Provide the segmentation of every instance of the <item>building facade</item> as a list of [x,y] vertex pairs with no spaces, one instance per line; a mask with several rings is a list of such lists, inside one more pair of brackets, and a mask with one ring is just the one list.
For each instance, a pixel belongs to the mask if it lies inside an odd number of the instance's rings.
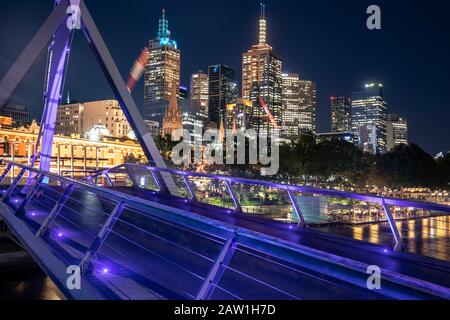
[[5,106],[0,108],[0,116],[11,118],[15,126],[29,125],[31,122],[30,115],[26,107],[25,106],[9,104]]
[[[137,157],[145,157],[141,147],[137,141],[127,138],[121,138],[103,137],[97,140],[89,140],[76,135],[69,137],[59,135],[55,135],[53,143],[51,168],[51,172],[61,174],[68,175],[83,176],[86,171],[91,171],[118,166],[124,163],[126,156],[132,154]],[[20,163],[29,165],[34,154],[34,151],[39,131],[39,127],[36,122],[32,122],[32,124],[26,127],[13,128],[0,126],[0,159],[19,162]]]
[[95,125],[104,125],[112,137],[119,138],[127,136],[130,132],[132,130],[118,101],[114,100],[102,100],[100,101],[96,101],[80,103],[67,104],[59,106],[57,114],[56,123],[55,134],[67,136],[75,135],[86,136]]
[[382,84],[371,83],[366,85],[364,91],[352,93],[352,115],[351,119],[352,125],[352,131],[355,135],[357,142],[361,149],[373,153],[382,153],[386,152],[387,148],[387,103],[384,98],[383,88]]
[[190,89],[190,97],[193,103],[197,103],[204,112],[208,115],[209,92],[209,75],[200,71],[191,76]]
[[225,118],[226,106],[234,101],[237,97],[237,83],[235,80],[235,71],[226,65],[213,65],[208,68],[209,86],[208,117],[210,120],[218,125]]
[[406,145],[408,144],[408,123],[406,119],[395,114],[388,114],[387,131],[387,151],[392,151],[395,147],[403,144]]
[[351,98],[347,97],[331,97],[331,122],[332,132],[337,133],[344,133],[352,131],[351,122]]
[[282,62],[274,52],[272,47],[267,44],[267,22],[265,16],[264,4],[261,8],[261,16],[259,22],[259,43],[243,54],[242,85],[242,98],[248,100],[252,101],[251,124],[253,129],[263,133],[271,133],[274,128],[266,109],[262,106],[261,97],[267,106],[268,110],[278,126],[282,126]]
[[300,133],[308,131],[315,134],[317,130],[316,129],[317,107],[317,94],[316,85],[313,81],[305,80],[299,80],[299,97],[300,101],[299,106],[300,106],[299,117],[299,127]]
[[179,98],[180,90],[180,68],[181,54],[176,42],[171,39],[171,34],[168,28],[168,21],[165,15],[165,10],[163,10],[162,16],[159,22],[158,34],[156,39],[150,40],[149,45],[149,60],[145,69],[144,82],[144,104],[152,104],[164,102],[169,102],[173,91],[172,86],[176,87],[175,93]]

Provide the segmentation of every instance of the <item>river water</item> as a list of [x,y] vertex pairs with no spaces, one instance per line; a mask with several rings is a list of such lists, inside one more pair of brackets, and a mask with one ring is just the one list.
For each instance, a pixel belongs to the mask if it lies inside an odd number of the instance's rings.
[[[0,300],[61,300],[62,297],[58,290],[51,280],[43,273],[37,264],[32,261],[31,257],[27,256],[20,247],[10,240],[4,233],[0,232]],[[19,257],[12,261],[11,254]]]

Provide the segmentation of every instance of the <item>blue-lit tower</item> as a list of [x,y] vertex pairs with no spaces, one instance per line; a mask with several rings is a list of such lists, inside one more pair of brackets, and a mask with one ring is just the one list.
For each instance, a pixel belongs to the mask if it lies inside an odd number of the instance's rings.
[[173,92],[172,87],[175,84],[177,97],[179,97],[180,79],[180,50],[178,49],[177,42],[171,39],[171,34],[169,28],[165,10],[163,8],[161,17],[158,26],[157,38],[149,41],[149,61],[146,67],[145,74],[144,97],[144,101],[146,105],[168,103]]

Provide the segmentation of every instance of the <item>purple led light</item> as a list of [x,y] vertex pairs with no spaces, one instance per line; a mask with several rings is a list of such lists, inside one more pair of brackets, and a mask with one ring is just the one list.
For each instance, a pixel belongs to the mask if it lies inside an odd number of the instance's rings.
[[61,233],[58,233],[58,237],[60,238],[63,237],[63,233],[59,232]]
[[383,250],[384,253],[388,253],[388,250],[386,249]]
[[106,274],[110,271],[106,268],[104,268],[102,271],[103,274]]

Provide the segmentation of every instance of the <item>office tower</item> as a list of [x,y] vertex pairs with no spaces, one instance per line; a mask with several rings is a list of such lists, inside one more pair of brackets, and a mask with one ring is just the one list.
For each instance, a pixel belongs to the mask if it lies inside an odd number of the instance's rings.
[[183,128],[180,109],[179,110],[178,99],[176,96],[176,86],[173,86],[172,89],[173,90],[168,108],[167,108],[163,122],[162,131],[162,136],[164,137],[169,136],[173,137],[173,134],[175,134],[175,140],[180,137],[182,137],[182,133],[176,131]]
[[121,138],[130,134],[131,128],[119,103],[115,100],[104,100],[81,103],[72,103],[59,106],[57,113],[55,133],[66,136],[77,135],[85,138],[94,127],[100,125],[105,127],[109,132],[111,137]]
[[190,91],[190,95],[193,103],[197,103],[207,115],[208,110],[209,94],[209,78],[207,74],[200,71],[191,76]]
[[180,100],[185,100],[189,99],[189,92],[188,88],[184,86],[180,86],[179,91],[179,96]]
[[226,108],[227,104],[231,103],[237,98],[237,84],[235,80],[235,75],[234,70],[224,65],[213,65],[208,68],[209,82],[209,91],[208,114],[209,119],[219,125],[221,120],[225,118]]
[[299,129],[300,133],[309,131],[315,134],[316,132],[317,103],[317,98],[316,85],[314,82],[307,80],[299,80],[299,97],[300,101],[299,124]]
[[384,153],[387,148],[387,103],[384,99],[383,86],[382,84],[370,83],[365,86],[365,90],[360,92],[356,92],[352,94],[352,115],[351,119],[353,132],[361,149],[367,152],[376,153]]
[[347,97],[331,97],[331,113],[332,133],[346,133],[351,132],[352,128],[351,127],[351,99]]
[[269,118],[267,111],[261,102],[260,96],[279,127],[281,126],[282,108],[282,62],[275,54],[272,47],[267,44],[267,24],[265,16],[265,8],[263,4],[261,7],[261,16],[259,22],[259,43],[243,54],[242,87],[242,98],[252,101],[251,124],[253,129],[262,132],[270,133],[273,129],[273,125]]
[[388,114],[387,131],[387,151],[390,151],[396,147],[403,144],[408,145],[408,125],[407,120],[395,114]]
[[[159,28],[157,38],[149,41],[149,61],[146,67],[145,73],[144,94],[144,104],[155,104],[163,102],[169,102],[173,91],[179,98],[180,76],[180,50],[178,49],[176,41],[172,40],[170,31],[168,29],[168,21],[165,16],[165,10],[163,10],[162,17],[159,21]],[[176,85],[176,91],[172,90],[172,85]]]
[[300,126],[299,122],[300,118],[300,80],[298,74],[282,74],[282,127],[284,136],[290,139],[295,139],[299,137],[300,131],[299,133]]

